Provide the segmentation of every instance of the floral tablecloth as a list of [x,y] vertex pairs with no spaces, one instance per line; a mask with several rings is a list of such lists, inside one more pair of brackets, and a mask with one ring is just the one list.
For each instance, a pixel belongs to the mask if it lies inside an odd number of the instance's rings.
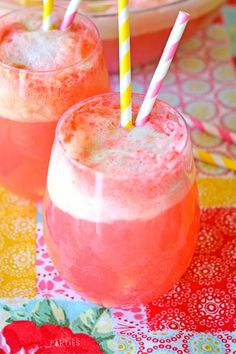
[[[127,354],[142,353],[180,354],[185,353],[236,353],[236,174],[222,169],[197,162],[200,199],[202,209],[201,216],[201,225],[197,248],[191,264],[181,281],[170,291],[159,299],[145,306],[132,306],[124,308],[109,309],[101,308],[85,301],[65,283],[54,267],[48,255],[43,236],[41,213],[41,207],[16,197],[0,186],[0,332],[0,353],[22,353],[24,349],[26,353],[121,353]],[[206,30],[200,32],[180,49],[159,96],[185,112],[201,120],[215,122],[236,132],[236,1],[229,1],[215,20]],[[197,130],[192,130],[192,139],[194,144],[209,150],[223,153],[236,158],[236,146],[221,142],[218,138],[211,137]],[[133,71],[134,91],[145,92],[155,66],[144,67]],[[114,75],[111,79],[114,90],[118,90],[118,77]]]

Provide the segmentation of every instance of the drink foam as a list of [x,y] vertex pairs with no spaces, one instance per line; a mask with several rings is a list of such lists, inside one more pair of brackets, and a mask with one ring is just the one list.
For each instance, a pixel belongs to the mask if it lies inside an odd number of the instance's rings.
[[[59,133],[59,145],[55,144],[48,175],[48,191],[51,198],[58,207],[76,217],[88,220],[110,222],[115,219],[120,220],[145,219],[155,216],[181,199],[189,189],[188,180],[184,166],[185,160],[183,153],[187,139],[187,132],[184,122],[178,118],[176,113],[167,112],[163,103],[159,102],[163,112],[153,112],[145,126],[125,129],[120,126],[120,109],[117,103],[111,104],[105,96],[91,99],[70,113],[60,126]],[[134,118],[137,114],[138,106],[134,105],[133,110]]]
[[[134,127],[131,129],[123,129],[120,125],[120,109],[118,105],[111,107],[105,106],[103,100],[100,105],[91,106],[91,103],[84,105],[82,109],[74,112],[73,117],[65,121],[60,132],[60,140],[63,145],[66,152],[69,157],[86,166],[99,172],[106,174],[106,176],[115,176],[121,179],[124,175],[124,170],[128,169],[131,176],[139,176],[148,171],[149,174],[156,171],[159,167],[171,165],[173,160],[178,157],[180,152],[186,141],[186,135],[184,123],[170,116],[166,112],[164,115],[152,113],[148,122],[143,127]],[[135,117],[138,112],[138,106],[133,106],[133,116]]]
[[12,23],[9,23],[0,30],[0,61],[5,64],[34,71],[47,71],[67,67],[80,62],[89,56],[96,46],[97,41],[95,33],[92,36],[91,29],[86,28],[83,24],[76,23],[67,31],[60,31],[58,28],[60,24],[61,20],[59,16],[53,20],[55,29],[48,31],[42,31],[41,16],[32,12],[32,17],[28,16],[24,18],[12,19]]
[[63,8],[55,7],[52,18],[53,30],[42,32],[42,7],[30,7],[6,15],[1,19],[0,28],[0,117],[19,122],[50,122],[57,121],[68,108],[77,102],[96,93],[108,92],[108,77],[103,57],[103,51],[97,30],[89,19],[79,14],[76,17],[72,27],[67,31],[58,30],[65,12]]

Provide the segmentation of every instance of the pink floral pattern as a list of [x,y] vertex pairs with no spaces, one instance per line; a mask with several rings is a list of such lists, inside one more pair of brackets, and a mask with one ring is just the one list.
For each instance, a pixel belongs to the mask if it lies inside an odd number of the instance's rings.
[[37,272],[37,293],[44,297],[51,298],[65,298],[69,300],[83,301],[83,298],[75,291],[69,287],[59,274],[55,268],[49,256],[46,246],[44,242],[42,224],[38,222],[37,233],[37,258],[36,262]]

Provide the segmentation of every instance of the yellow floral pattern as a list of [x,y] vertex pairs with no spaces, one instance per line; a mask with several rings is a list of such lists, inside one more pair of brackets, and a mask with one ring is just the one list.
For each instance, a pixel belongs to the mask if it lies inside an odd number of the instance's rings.
[[35,255],[35,249],[34,245],[30,245],[22,243],[15,243],[17,244],[8,248],[5,247],[5,251],[2,260],[2,272],[7,276],[9,275],[18,278],[27,278],[34,273]]
[[219,178],[213,177],[215,178],[199,178],[198,181],[200,203],[202,207],[231,207],[236,205],[236,179],[226,178]]
[[36,209],[34,204],[9,193],[9,192],[0,186],[0,260],[0,298],[11,298],[15,297],[30,298],[34,297],[36,294],[36,263],[36,246],[35,242],[36,234]]
[[181,58],[179,61],[179,65],[180,69],[184,72],[191,72],[198,73],[202,71],[205,67],[205,65],[204,61],[198,58],[192,57],[188,57],[184,58]]
[[210,56],[213,60],[217,61],[217,60],[221,61],[225,60],[229,60],[230,58],[230,52],[229,48],[223,47],[219,47],[219,46],[210,50]]
[[1,298],[32,298],[36,296],[35,284],[36,280],[35,277],[33,278],[26,279],[10,280],[6,281],[2,284],[2,288],[0,294],[1,294]]
[[211,39],[218,41],[227,40],[228,38],[228,34],[226,30],[221,25],[217,24],[212,24],[211,27],[210,25],[206,31],[207,36]]

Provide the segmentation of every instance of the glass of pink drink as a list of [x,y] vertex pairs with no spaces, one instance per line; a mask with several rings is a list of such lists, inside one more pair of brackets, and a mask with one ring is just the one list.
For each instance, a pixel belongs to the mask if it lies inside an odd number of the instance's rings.
[[[199,223],[199,210],[195,171],[189,134],[182,118],[172,107],[161,101],[157,102],[147,124],[142,127],[134,127],[130,130],[120,127],[119,95],[115,93],[93,97],[77,104],[65,113],[59,123],[49,166],[47,189],[44,202],[44,218],[45,238],[51,258],[61,274],[74,288],[91,301],[108,307],[149,302],[169,290],[185,271],[191,260],[196,242]],[[143,99],[143,95],[133,95],[133,112],[135,116]]]
[[15,193],[34,200],[41,199],[45,188],[48,164],[57,122],[61,115],[72,105],[84,98],[109,91],[109,82],[107,70],[105,66],[101,42],[96,28],[89,19],[78,14],[70,30],[62,32],[58,30],[66,9],[56,7],[53,16],[53,30],[42,32],[42,8],[34,7],[14,12],[2,17],[0,23],[0,162],[0,182]]

